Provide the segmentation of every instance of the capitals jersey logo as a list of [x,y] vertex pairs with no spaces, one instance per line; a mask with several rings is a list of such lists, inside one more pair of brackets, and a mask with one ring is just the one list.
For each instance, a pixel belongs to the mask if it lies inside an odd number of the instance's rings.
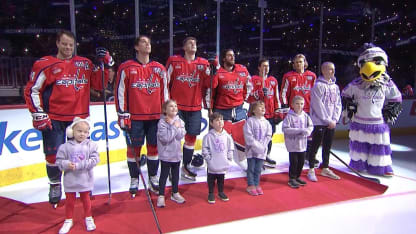
[[244,87],[243,82],[239,82],[239,80],[234,81],[236,82],[231,82],[227,84],[226,84],[222,87],[226,90],[229,90],[235,93],[236,94],[238,94],[243,88]]
[[185,75],[185,74],[177,76],[176,79],[177,80],[183,83],[188,82],[189,88],[196,86],[197,83],[199,83],[200,79],[198,74],[196,77],[194,77],[196,72],[195,70],[193,73],[189,75]]
[[63,86],[68,87],[73,86],[76,91],[78,91],[83,88],[84,85],[88,84],[88,80],[85,78],[85,74],[82,75],[80,79],[79,76],[80,70],[78,69],[76,74],[72,75],[65,75],[60,79],[56,80],[56,85],[59,86]]
[[156,91],[156,90],[160,88],[160,82],[159,84],[158,80],[152,81],[153,79],[153,74],[151,74],[149,78],[140,79],[139,81],[132,83],[131,88],[145,89],[146,91],[149,95]]
[[305,94],[310,91],[310,86],[309,86],[303,85],[305,86],[295,86],[293,89],[296,91],[302,91],[303,94]]

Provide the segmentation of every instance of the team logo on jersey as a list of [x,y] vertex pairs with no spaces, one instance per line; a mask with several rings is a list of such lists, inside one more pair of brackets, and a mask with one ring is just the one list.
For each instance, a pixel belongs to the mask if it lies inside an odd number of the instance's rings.
[[241,77],[246,77],[246,73],[244,72],[240,72],[239,75]]
[[314,78],[311,76],[306,76],[307,80],[312,80]]
[[76,74],[72,75],[65,75],[60,79],[56,80],[56,85],[59,86],[63,86],[68,87],[73,86],[76,91],[78,91],[84,87],[84,85],[88,84],[88,80],[85,78],[85,74],[84,74],[80,77],[79,78],[80,69],[78,69]]
[[200,81],[199,75],[196,75],[196,77],[194,77],[196,72],[195,70],[193,73],[189,75],[185,75],[185,74],[177,76],[176,79],[177,80],[183,83],[187,82],[190,88],[197,85]]
[[303,94],[306,94],[309,90],[310,92],[310,86],[303,85],[305,86],[295,86],[293,89],[296,91],[302,91]]
[[204,65],[197,65],[197,69],[200,71],[204,70]]
[[60,68],[56,68],[52,70],[52,72],[54,75],[61,72],[63,70]]
[[141,79],[139,81],[132,83],[131,88],[145,89],[146,91],[149,95],[156,91],[156,90],[160,88],[160,84],[158,80],[152,81],[153,79],[154,74],[151,74],[149,78]]
[[205,70],[206,75],[210,75],[210,68],[206,67],[208,68]]
[[159,67],[154,67],[153,70],[153,72],[157,74],[161,74],[161,68]]
[[229,90],[235,93],[236,94],[237,94],[242,90],[244,86],[243,82],[239,82],[239,80],[236,80],[238,81],[228,83],[228,84],[223,85],[223,88],[227,90]]
[[131,75],[137,74],[137,70],[133,69],[131,69],[130,72]]
[[271,81],[270,83],[273,87],[274,85],[275,87],[276,83],[275,81]]

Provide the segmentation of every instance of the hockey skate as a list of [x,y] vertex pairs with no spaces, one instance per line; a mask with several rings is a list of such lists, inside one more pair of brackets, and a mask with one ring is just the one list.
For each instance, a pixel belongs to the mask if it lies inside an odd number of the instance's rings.
[[151,191],[157,195],[159,194],[159,188],[158,177],[156,176],[149,176],[149,187],[150,191]]
[[61,183],[54,183],[56,184],[51,183],[50,185],[49,196],[49,203],[52,204],[53,208],[57,209],[58,204],[60,201],[62,195],[61,188]]
[[182,170],[181,176],[186,179],[193,181],[196,181],[196,177],[197,175],[193,172],[190,170],[189,171],[188,165],[183,165]]
[[276,166],[276,161],[271,159],[269,156],[266,156],[266,158],[264,162],[264,166],[270,168],[275,168]]
[[136,196],[138,189],[139,183],[139,179],[137,178],[131,178],[131,181],[129,191],[131,195],[132,199],[133,198]]

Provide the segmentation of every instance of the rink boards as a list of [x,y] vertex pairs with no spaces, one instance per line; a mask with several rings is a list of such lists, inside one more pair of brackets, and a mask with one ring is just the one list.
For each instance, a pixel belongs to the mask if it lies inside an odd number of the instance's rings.
[[[24,105],[17,106],[8,106],[8,109],[0,109],[0,187],[29,180],[46,176],[45,163],[42,143],[42,139],[40,131],[33,129],[31,115]],[[107,104],[108,133],[108,142],[110,163],[126,160],[126,148],[124,132],[120,130],[117,124],[117,115],[115,109],[114,104]],[[98,144],[100,153],[100,164],[106,164],[107,162],[104,115],[104,109],[102,104],[96,104],[90,106],[91,122],[93,127],[90,131],[90,138]],[[416,133],[416,99],[403,100],[403,111],[392,130],[393,134],[398,133]],[[195,147],[196,151],[201,149],[202,137],[208,132],[208,124],[207,111],[203,109],[202,114],[201,127],[202,133],[198,137]],[[273,142],[283,142],[283,135],[281,129],[281,124],[279,124],[273,138]],[[347,137],[347,125],[338,124],[337,129],[337,135],[343,137]],[[146,153],[145,146],[141,153]]]

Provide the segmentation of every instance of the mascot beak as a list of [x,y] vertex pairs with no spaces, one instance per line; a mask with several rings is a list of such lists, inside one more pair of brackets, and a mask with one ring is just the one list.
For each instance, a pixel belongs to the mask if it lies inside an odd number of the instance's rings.
[[382,74],[386,71],[386,66],[382,64],[376,64],[375,62],[371,61],[367,62],[366,62],[361,66],[360,70],[360,74],[364,81],[371,82],[372,82],[380,78]]

